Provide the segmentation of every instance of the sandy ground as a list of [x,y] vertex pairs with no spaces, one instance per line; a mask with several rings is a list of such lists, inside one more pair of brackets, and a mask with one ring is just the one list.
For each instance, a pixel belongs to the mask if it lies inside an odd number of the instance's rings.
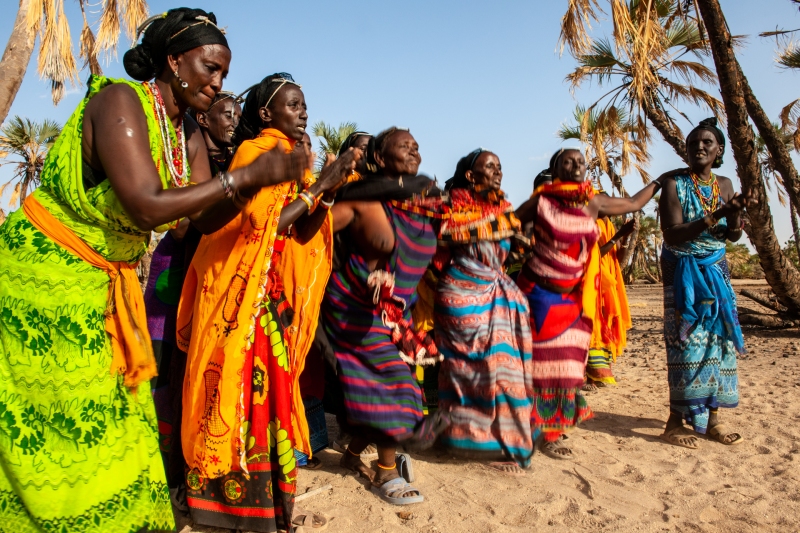
[[[748,354],[740,358],[739,372],[741,400],[738,409],[721,411],[721,417],[744,435],[746,442],[732,448],[703,438],[697,451],[674,447],[659,440],[669,408],[662,329],[663,315],[660,286],[634,286],[628,290],[634,322],[626,352],[614,369],[620,385],[587,395],[596,417],[569,434],[576,458],[572,461],[557,461],[537,453],[526,476],[512,477],[491,471],[481,464],[456,460],[437,450],[413,456],[418,486],[427,501],[407,507],[389,506],[370,493],[363,483],[337,466],[341,455],[329,449],[318,455],[325,465],[319,471],[300,471],[298,494],[329,484],[333,488],[306,499],[301,506],[330,518],[329,532],[510,532],[587,530],[622,531],[799,531],[800,510],[800,415],[794,411],[800,402],[800,330],[744,330]],[[740,305],[763,311],[758,305],[741,298]]]

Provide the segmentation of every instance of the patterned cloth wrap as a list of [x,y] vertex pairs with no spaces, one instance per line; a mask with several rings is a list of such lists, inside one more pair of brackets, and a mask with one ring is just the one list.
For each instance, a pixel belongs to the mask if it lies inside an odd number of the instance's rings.
[[[416,288],[436,250],[436,234],[431,216],[441,211],[437,206],[415,205],[413,201],[382,201],[383,208],[395,232],[397,242],[383,270],[392,274],[394,285],[389,292],[388,277],[374,278],[371,287],[369,280],[372,273],[365,259],[356,252],[349,254],[344,265],[332,274],[323,305],[324,328],[336,355],[348,423],[368,428],[386,439],[399,441],[410,438],[423,420],[423,400],[420,388],[410,367],[400,354],[401,348],[395,342],[409,340],[403,333],[398,339],[397,331],[391,324],[405,323],[413,329],[411,310],[416,301]],[[416,346],[402,349],[415,356],[422,354]],[[375,305],[375,288],[384,288]],[[396,309],[388,309],[388,322],[384,321],[385,312],[390,305]],[[400,298],[406,305],[394,304]],[[395,314],[402,308],[401,317]]]
[[452,211],[450,219],[444,222],[440,242],[451,257],[444,265],[436,290],[433,321],[435,336],[444,357],[439,376],[440,409],[450,413],[451,423],[442,436],[442,443],[455,455],[480,459],[511,459],[527,467],[533,454],[533,429],[531,425],[533,382],[533,366],[528,305],[524,294],[504,272],[504,264],[520,225],[513,213],[513,206],[498,192],[488,197],[480,191],[453,189],[451,193]]
[[[723,217],[717,226],[706,230],[694,240],[675,246],[664,245],[661,258],[664,277],[664,324],[671,411],[682,414],[685,420],[699,433],[706,433],[708,425],[709,410],[721,407],[736,407],[739,401],[736,353],[745,353],[743,338],[738,319],[735,294],[730,283],[730,275],[725,255],[725,237],[727,222]],[[689,175],[675,177],[678,197],[682,208],[684,224],[703,218],[706,214]],[[700,188],[702,195],[712,195],[712,186]]]
[[[599,290],[599,250],[597,246],[598,227],[594,219],[581,209],[594,195],[589,181],[580,184],[556,182],[539,187],[534,194],[539,197],[532,256],[517,279],[518,285],[528,298],[532,338],[533,372],[534,385],[532,422],[535,438],[543,434],[545,441],[556,441],[567,430],[594,416],[581,392]],[[561,291],[550,290],[554,286],[560,287]]]
[[[181,444],[188,469],[186,475],[187,498],[193,520],[203,525],[260,532],[290,528],[297,476],[294,448],[310,456],[313,451],[298,382],[316,329],[324,287],[331,270],[331,215],[326,217],[320,229],[305,245],[277,231],[282,209],[296,198],[299,186],[293,181],[262,188],[239,214],[218,232],[203,236],[188,271],[178,311],[177,343],[188,352],[181,429]],[[292,151],[295,142],[276,129],[263,129],[255,139],[243,142],[231,163],[231,170],[249,165],[268,150]],[[314,181],[310,172],[306,173],[305,186]]]
[[[174,523],[158,445],[156,419],[148,381],[128,388],[121,373],[112,373],[112,348],[105,324],[109,290],[109,275],[51,241],[18,209],[0,228],[0,415],[3,429],[0,433],[0,529],[17,532],[99,533],[113,531],[172,530]],[[151,156],[165,189],[171,185],[163,160],[163,147],[149,89],[143,84],[94,76],[89,79],[87,95],[70,118],[47,156],[41,176],[41,186],[32,196],[57,222],[48,231],[60,224],[106,261],[135,264],[146,251],[150,233],[138,229],[123,207],[107,179],[86,191],[82,178],[82,129],[84,110],[89,100],[105,87],[115,83],[129,86],[140,100],[147,124]],[[171,123],[170,136],[175,140]]]

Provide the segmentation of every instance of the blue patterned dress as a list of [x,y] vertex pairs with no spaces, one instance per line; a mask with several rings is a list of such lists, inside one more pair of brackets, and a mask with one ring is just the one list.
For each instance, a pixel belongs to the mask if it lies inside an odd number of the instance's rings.
[[474,243],[458,245],[451,247],[452,261],[444,270],[436,290],[434,328],[437,345],[444,358],[439,375],[440,409],[450,412],[451,424],[442,437],[442,443],[456,454],[476,458],[494,459],[511,458],[523,466],[529,465],[533,452],[533,431],[531,423],[533,379],[532,343],[527,299],[512,279],[503,272],[503,264],[510,251],[510,239],[496,241],[484,240]]
[[[707,433],[709,410],[721,407],[737,407],[739,399],[736,352],[745,353],[736,310],[736,297],[730,283],[730,275],[725,253],[727,223],[723,217],[718,225],[705,231],[694,240],[674,246],[663,245],[661,261],[664,280],[664,327],[671,412],[681,413],[686,422],[698,433]],[[676,177],[677,192],[682,208],[684,224],[703,218],[706,214],[689,175]],[[711,186],[701,188],[701,193],[708,198],[712,193]]]

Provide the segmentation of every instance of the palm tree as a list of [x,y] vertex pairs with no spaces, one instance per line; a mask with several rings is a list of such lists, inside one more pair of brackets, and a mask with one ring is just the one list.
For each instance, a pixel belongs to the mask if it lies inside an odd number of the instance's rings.
[[317,159],[316,168],[317,173],[321,170],[326,161],[328,155],[336,156],[342,145],[349,135],[358,130],[357,124],[353,122],[347,122],[341,123],[337,128],[327,124],[322,120],[313,125],[312,130],[313,135],[319,139],[319,143],[320,153]]
[[[696,0],[713,56],[728,122],[727,128],[740,180],[744,189],[755,195],[758,203],[747,208],[747,215],[749,219],[748,236],[755,247],[767,280],[781,303],[792,313],[800,314],[800,272],[791,262],[783,251],[775,234],[772,218],[767,199],[766,189],[757,152],[755,135],[750,123],[751,117],[766,142],[773,161],[784,164],[781,142],[775,142],[774,126],[768,121],[768,126],[763,124],[765,115],[748,84],[734,53],[733,41],[718,0]],[[791,200],[794,204],[792,177],[788,170],[781,173]]]
[[[579,65],[567,78],[573,90],[586,81],[595,81],[600,85],[614,85],[609,91],[589,107],[588,111],[599,109],[597,120],[601,122],[613,122],[614,118],[604,116],[620,108],[627,108],[638,139],[645,144],[649,141],[648,122],[656,129],[682,159],[686,158],[684,136],[671,113],[672,111],[686,118],[676,105],[687,102],[707,108],[717,117],[722,117],[722,103],[717,99],[695,85],[699,82],[710,83],[717,81],[713,71],[701,62],[708,53],[708,48],[695,21],[682,16],[681,3],[675,0],[610,0],[614,30],[613,43],[607,39],[592,40],[587,33],[590,19],[598,20],[599,5],[597,0],[570,0],[567,13],[562,19],[560,46],[568,46]],[[686,60],[687,54],[700,61]]]
[[645,184],[651,179],[645,168],[650,163],[646,144],[637,134],[636,125],[625,110],[612,106],[602,115],[596,108],[589,111],[579,104],[573,112],[574,123],[562,125],[557,134],[562,140],[578,140],[585,144],[586,152],[587,170],[598,183],[602,174],[607,174],[613,186],[621,195],[627,195],[621,177],[628,174],[632,168],[638,172]]
[[661,281],[661,273],[658,250],[659,250],[663,239],[658,220],[651,216],[643,216],[640,220],[640,228],[636,239],[631,238],[629,246],[632,250],[630,266],[625,271],[625,283],[630,283],[640,274],[653,284]]
[[10,185],[15,184],[8,206],[13,207],[18,201],[21,206],[28,193],[37,187],[46,156],[61,131],[61,126],[55,122],[46,119],[42,124],[15,116],[9,124],[0,129],[0,158],[6,159],[10,156],[16,156],[15,160],[3,161],[0,165],[15,165],[13,178],[0,187],[0,198]]
[[[32,55],[37,33],[40,39],[38,66],[39,75],[50,82],[53,101],[55,105],[63,98],[66,83],[74,85],[78,75],[78,66],[74,55],[69,23],[64,13],[64,0],[20,0],[12,32],[0,62],[0,124],[4,121],[23,79]],[[146,19],[148,13],[147,0],[104,0],[97,21],[99,25],[96,39],[86,14],[86,7],[96,7],[85,0],[78,0],[83,16],[83,25],[79,40],[80,57],[84,60],[83,68],[88,67],[91,73],[98,75],[101,71],[98,59],[100,53],[111,53],[117,46],[123,24],[129,39],[134,40],[137,26]]]

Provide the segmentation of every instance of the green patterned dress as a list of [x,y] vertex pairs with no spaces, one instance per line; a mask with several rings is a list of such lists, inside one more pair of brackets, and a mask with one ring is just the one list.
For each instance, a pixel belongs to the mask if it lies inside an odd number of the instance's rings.
[[[0,228],[0,467],[0,532],[107,533],[175,529],[157,438],[156,417],[148,381],[142,384],[134,395],[123,385],[122,376],[110,375],[112,352],[103,324],[109,283],[108,275],[52,242],[29,222],[21,209],[14,212]],[[162,161],[162,145],[149,91],[141,84],[92,76],[87,95],[67,123],[45,162],[36,199],[53,215],[109,261],[137,262],[145,252],[150,234],[136,228],[106,180],[86,191],[82,177],[82,120],[87,101],[111,83],[127,83],[139,95],[148,123],[151,152],[165,188],[169,182]]]

